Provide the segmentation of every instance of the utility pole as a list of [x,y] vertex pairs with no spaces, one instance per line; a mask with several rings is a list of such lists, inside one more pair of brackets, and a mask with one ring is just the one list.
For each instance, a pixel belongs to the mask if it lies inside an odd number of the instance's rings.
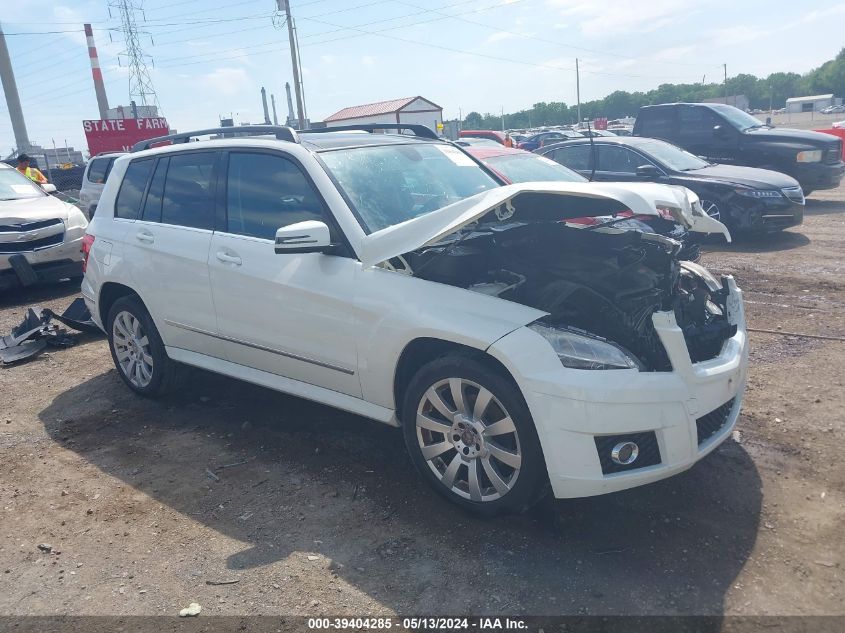
[[728,102],[728,96],[727,75],[726,64],[723,64],[724,74],[724,85],[725,103],[727,106]]
[[576,57],[576,86],[577,108],[577,119],[580,124],[581,118],[581,113],[580,90],[580,82],[579,61]]
[[[146,32],[139,30],[137,25],[136,14],[141,13],[143,18],[143,0],[109,0],[109,17],[111,17],[111,8],[116,9],[119,13],[121,24],[120,28],[123,34],[126,50],[119,56],[127,58],[129,70],[129,100],[140,101],[141,106],[156,106],[159,116],[161,115],[158,97],[154,89],[146,61],[150,57],[144,54],[140,41],[141,35],[150,35]],[[132,116],[137,119],[137,111]]]
[[17,152],[30,152],[30,144],[15,79],[10,57],[6,44],[5,36],[2,29],[2,24],[0,24],[0,80],[2,84],[11,121]]
[[295,29],[291,13],[289,0],[277,0],[277,6],[280,11],[284,10],[288,31],[289,41],[297,109],[297,113],[299,121],[299,129],[305,129],[306,123],[304,112],[300,78],[299,59],[297,54],[297,50],[295,36]]

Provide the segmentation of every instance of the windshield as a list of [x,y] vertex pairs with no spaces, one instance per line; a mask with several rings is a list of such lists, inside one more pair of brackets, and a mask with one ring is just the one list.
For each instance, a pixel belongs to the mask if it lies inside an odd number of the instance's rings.
[[525,153],[502,155],[484,159],[483,162],[504,176],[512,183],[548,181],[586,182],[586,178],[564,166],[550,159],[534,154]]
[[320,157],[351,203],[365,231],[374,232],[431,212],[463,199],[501,185],[467,155],[454,146],[436,143],[414,143],[412,144],[351,148],[322,152]]
[[751,128],[762,127],[764,124],[757,118],[735,107],[722,104],[717,104],[709,106],[715,111],[726,119],[732,126],[741,131],[744,131]]
[[635,147],[671,169],[678,171],[687,171],[699,169],[707,167],[709,163],[688,152],[666,142],[656,140],[652,140],[647,142],[638,143]]
[[20,173],[15,169],[0,169],[0,200],[11,200],[33,198],[39,197],[45,195],[41,188]]

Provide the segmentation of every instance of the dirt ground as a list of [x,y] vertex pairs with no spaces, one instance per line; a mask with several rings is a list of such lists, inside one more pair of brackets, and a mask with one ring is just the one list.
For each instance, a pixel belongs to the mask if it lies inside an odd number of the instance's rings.
[[[527,516],[476,521],[440,499],[413,473],[399,431],[315,404],[197,371],[184,392],[162,402],[139,399],[119,382],[103,338],[83,337],[78,347],[46,353],[29,363],[0,369],[0,615],[69,614],[173,615],[193,601],[202,604],[203,615],[552,614],[845,614],[845,469],[840,451],[845,435],[845,342],[754,332],[747,399],[734,437],[687,473],[656,484],[599,498],[549,503]],[[734,273],[745,292],[750,328],[845,337],[845,188],[816,194],[807,204],[804,226],[758,241],[708,247],[703,262],[717,273]],[[0,296],[0,332],[7,333],[33,303],[61,310],[76,294],[68,284]]]

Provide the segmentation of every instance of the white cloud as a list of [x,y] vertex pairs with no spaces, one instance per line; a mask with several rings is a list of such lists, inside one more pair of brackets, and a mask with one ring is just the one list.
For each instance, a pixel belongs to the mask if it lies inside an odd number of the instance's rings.
[[599,6],[592,0],[546,0],[550,6],[559,10],[560,15],[578,22],[582,33],[588,36],[606,35],[621,33],[642,33],[657,30],[681,18],[688,17],[691,12],[695,10],[695,5],[705,6],[704,0],[648,0],[648,2],[633,2],[629,0],[604,0]]
[[201,88],[212,92],[218,95],[231,97],[232,96],[241,95],[245,92],[253,88],[252,83],[246,70],[242,68],[221,67],[198,77],[198,82]]
[[332,64],[337,60],[336,56],[330,54],[320,55],[320,61],[324,63],[325,64]]
[[370,67],[375,65],[378,59],[374,56],[368,55],[364,55],[361,59],[361,63],[362,65]]

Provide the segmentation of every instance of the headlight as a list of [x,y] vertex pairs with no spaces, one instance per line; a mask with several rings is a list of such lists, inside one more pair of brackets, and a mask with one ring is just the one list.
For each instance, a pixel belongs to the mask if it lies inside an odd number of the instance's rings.
[[722,284],[709,270],[697,263],[688,261],[681,261],[680,266],[684,269],[701,278],[713,293],[722,289]]
[[734,191],[740,195],[753,198],[762,199],[767,199],[782,198],[782,192],[774,190],[759,190],[743,188],[738,188]]
[[804,163],[821,162],[823,153],[822,150],[805,150],[797,153],[796,157],[796,161]]
[[576,369],[594,370],[617,369],[640,369],[639,362],[619,347],[600,339],[575,333],[571,331],[558,329],[539,323],[535,323],[527,326],[545,338],[549,342],[564,366]]

